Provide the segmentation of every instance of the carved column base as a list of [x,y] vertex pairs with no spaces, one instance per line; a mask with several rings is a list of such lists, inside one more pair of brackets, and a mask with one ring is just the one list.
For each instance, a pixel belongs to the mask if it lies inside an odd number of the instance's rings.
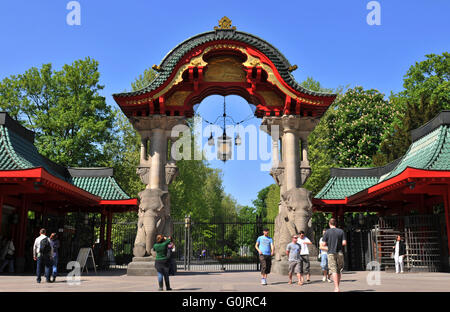
[[130,276],[156,276],[157,272],[155,266],[155,262],[154,257],[150,256],[151,257],[134,257],[131,263],[128,264],[127,271],[127,275]]
[[[286,256],[285,258],[278,261],[277,260],[273,260],[272,265],[272,272],[276,274],[287,276],[289,272],[289,262]],[[310,275],[317,275],[319,276],[323,274],[321,269],[320,262],[316,259],[318,258],[311,255],[309,256],[310,264]],[[293,279],[295,280],[296,278],[296,274],[292,274],[294,275]],[[304,277],[305,279],[306,281],[306,277]]]

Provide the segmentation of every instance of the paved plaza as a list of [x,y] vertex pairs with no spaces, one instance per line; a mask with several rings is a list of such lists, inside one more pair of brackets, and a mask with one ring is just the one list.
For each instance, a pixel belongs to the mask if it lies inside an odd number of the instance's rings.
[[[327,292],[333,292],[333,284],[322,281],[318,275],[312,275],[310,283],[302,286],[287,284],[287,277],[275,274],[270,274],[267,287],[260,285],[260,276],[258,272],[182,272],[171,278],[173,291],[190,292]],[[125,269],[106,272],[99,272],[98,275],[92,274],[82,275],[80,285],[68,285],[65,277],[61,277],[54,283],[45,283],[37,284],[34,275],[0,275],[0,292],[148,292],[157,291],[157,281],[155,276],[147,277],[127,276]],[[367,280],[368,272],[344,272],[341,285],[341,291],[347,292],[450,292],[450,273],[410,273],[400,274],[380,272],[381,285],[368,285]]]

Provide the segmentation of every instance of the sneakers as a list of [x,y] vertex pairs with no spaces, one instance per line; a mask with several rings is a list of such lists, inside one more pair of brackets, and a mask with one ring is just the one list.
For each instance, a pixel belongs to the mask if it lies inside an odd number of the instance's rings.
[[328,283],[332,283],[332,280],[329,278],[327,278]]
[[323,276],[322,281],[325,282],[327,281],[325,280],[327,280],[325,276]]
[[261,285],[267,285],[267,282],[265,278],[262,278],[261,281]]

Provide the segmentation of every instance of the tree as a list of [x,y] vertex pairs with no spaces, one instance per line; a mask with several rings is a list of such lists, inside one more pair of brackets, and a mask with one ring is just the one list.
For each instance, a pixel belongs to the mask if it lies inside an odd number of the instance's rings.
[[270,190],[270,186],[267,186],[259,191],[256,199],[252,201],[253,206],[254,204],[256,214],[262,218],[264,220],[266,220],[267,216],[267,206],[266,201],[267,195]]
[[104,166],[113,167],[114,169],[114,175],[119,184],[130,197],[137,197],[137,194],[144,189],[145,185],[141,181],[139,177],[136,173],[136,168],[139,164],[140,154],[140,140],[139,136],[125,115],[118,109],[115,112],[116,118],[114,122],[114,132],[116,133],[117,139],[107,144],[105,150],[107,161],[104,162]]
[[138,78],[135,79],[135,82],[132,83],[132,90],[135,91],[143,88],[148,86],[155,78],[156,76],[156,72],[151,68],[147,68],[149,69],[145,69],[143,74],[140,74]]
[[98,62],[88,57],[83,60],[78,60],[69,65],[65,64],[61,70],[52,70],[52,64],[44,64],[40,69],[33,67],[22,74],[13,75],[0,82],[0,108],[8,112],[11,116],[36,133],[35,143],[40,153],[55,162],[67,166],[96,166],[105,160],[103,147],[113,139],[112,130],[115,113],[105,102],[105,98],[98,94],[105,87],[99,84],[100,74],[98,70]]
[[304,80],[301,84],[302,86],[309,90],[320,92],[331,93],[335,92],[335,90],[334,89],[326,88],[322,87],[319,81],[314,80],[314,78],[309,76],[308,76],[306,80]]
[[404,155],[411,143],[410,136],[410,131],[421,126],[438,114],[441,110],[450,109],[450,53],[445,52],[441,55],[432,54],[426,55],[426,60],[419,62],[409,68],[404,78],[404,90],[397,94],[391,94],[391,101],[399,113],[393,121],[388,132],[384,136],[378,152],[374,157],[374,164],[380,166],[396,159]]

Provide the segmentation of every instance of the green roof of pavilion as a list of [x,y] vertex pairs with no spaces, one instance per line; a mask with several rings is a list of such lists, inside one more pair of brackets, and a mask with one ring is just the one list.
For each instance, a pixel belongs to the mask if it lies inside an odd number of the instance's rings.
[[324,187],[315,197],[316,199],[331,200],[335,200],[344,199],[386,180],[394,177],[400,174],[408,167],[427,170],[450,170],[450,111],[443,111],[423,126],[411,132],[412,143],[404,156],[397,160],[383,167],[367,168],[332,168],[330,173],[331,177]]
[[114,178],[112,168],[66,168],[55,163],[40,154],[34,144],[34,133],[20,125],[17,121],[13,120],[7,113],[0,112],[0,170],[21,170],[42,167],[52,175],[72,184],[79,188],[99,197],[103,200],[122,200],[131,198],[122,189]]

